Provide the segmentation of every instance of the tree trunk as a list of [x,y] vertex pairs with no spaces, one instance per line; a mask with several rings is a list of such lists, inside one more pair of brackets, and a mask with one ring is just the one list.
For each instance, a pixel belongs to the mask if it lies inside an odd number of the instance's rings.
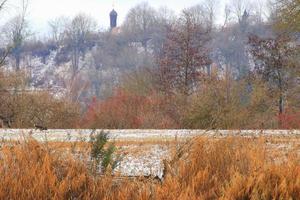
[[283,122],[282,123],[283,118],[282,120],[282,115],[284,111],[283,99],[283,95],[281,93],[279,99],[279,100],[278,104],[279,103],[278,107],[279,105],[279,119],[278,124],[279,128],[282,128]]
[[20,69],[20,56],[18,55],[16,55],[16,71],[19,71]]
[[279,101],[279,114],[282,114],[284,110],[283,100],[283,96],[281,95],[280,94]]

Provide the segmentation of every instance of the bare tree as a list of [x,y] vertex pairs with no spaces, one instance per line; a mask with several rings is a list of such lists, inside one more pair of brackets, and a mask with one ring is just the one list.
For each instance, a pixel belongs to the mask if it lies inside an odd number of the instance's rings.
[[251,6],[251,2],[246,0],[231,0],[229,4],[229,5],[231,12],[235,17],[238,22],[242,21],[242,17],[243,17],[245,11],[249,11]]
[[20,71],[20,66],[22,49],[21,49],[23,45],[25,40],[27,39],[30,34],[27,21],[26,18],[27,9],[28,5],[28,1],[24,0],[22,2],[22,9],[21,13],[9,20],[4,27],[4,33],[8,41],[9,46],[10,50],[10,55],[14,58],[16,71]]
[[253,10],[252,8],[253,12],[253,13],[255,20],[256,23],[261,23],[266,19],[270,16],[269,15],[267,7],[267,3],[265,1],[255,0],[253,3]]
[[231,15],[232,13],[229,5],[225,5],[224,10],[224,15],[223,19],[224,17],[224,22],[222,27],[223,31],[227,26],[231,19]]
[[[8,49],[5,48],[1,50],[0,55],[0,67],[4,65],[5,60],[8,55],[9,52]],[[0,3],[0,12],[2,11],[4,7],[8,0],[1,0]]]
[[204,4],[199,4],[190,8],[186,9],[185,11],[190,13],[193,18],[193,19],[197,24],[201,24],[202,28],[206,28],[207,30],[211,31],[215,23],[216,17],[217,5],[215,0],[208,0],[204,2],[202,3]]
[[195,23],[193,16],[190,12],[183,11],[182,15],[178,20],[175,27],[171,29],[164,47],[164,53],[160,61],[160,85],[165,92],[179,92],[185,95],[190,95],[195,89],[205,69],[211,62],[208,55],[209,51],[207,47],[208,42],[210,39],[209,33],[197,23]]
[[78,14],[78,15],[74,17],[72,21],[67,25],[66,30],[67,42],[71,49],[72,72],[72,77],[73,77],[80,71],[79,64],[80,57],[85,55],[88,40],[91,35],[95,30],[96,26],[96,22],[90,17],[86,15],[82,14]]
[[294,57],[297,52],[296,46],[291,43],[290,37],[284,35],[280,35],[274,38],[261,38],[255,35],[251,35],[249,38],[249,43],[251,47],[250,52],[254,59],[256,72],[262,76],[263,80],[269,83],[270,90],[274,92],[278,98],[278,111],[280,115],[284,113],[284,98],[290,82],[292,82],[292,69],[297,68],[293,60]]
[[161,55],[163,50],[163,45],[165,42],[167,38],[167,34],[170,27],[171,27],[175,24],[176,20],[176,16],[173,10],[171,10],[165,7],[162,7],[158,9],[156,13],[156,24],[154,27],[151,39],[150,45],[154,56],[156,57]]
[[144,2],[140,4],[139,4],[130,10],[126,17],[125,21],[123,25],[125,31],[130,39],[135,42],[139,42],[143,45],[142,46],[147,53],[148,49],[148,44],[154,32],[154,27],[156,23],[156,13],[155,9],[151,7],[148,3]]
[[8,0],[1,0],[0,3],[0,11],[3,9]]
[[48,22],[49,28],[50,26],[51,36],[52,40],[58,45],[62,43],[65,39],[66,35],[66,29],[67,25],[69,22],[68,18],[64,17],[58,17]]

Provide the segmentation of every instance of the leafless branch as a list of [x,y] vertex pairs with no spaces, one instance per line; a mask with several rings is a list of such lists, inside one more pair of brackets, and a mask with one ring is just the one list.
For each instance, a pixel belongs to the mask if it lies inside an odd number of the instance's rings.
[[0,4],[0,9],[1,11],[8,0],[3,0]]

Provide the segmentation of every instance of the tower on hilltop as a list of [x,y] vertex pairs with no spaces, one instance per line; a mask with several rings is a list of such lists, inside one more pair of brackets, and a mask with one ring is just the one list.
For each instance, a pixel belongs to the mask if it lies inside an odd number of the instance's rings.
[[112,29],[116,27],[117,27],[117,19],[118,15],[116,11],[113,9],[110,13],[110,28]]

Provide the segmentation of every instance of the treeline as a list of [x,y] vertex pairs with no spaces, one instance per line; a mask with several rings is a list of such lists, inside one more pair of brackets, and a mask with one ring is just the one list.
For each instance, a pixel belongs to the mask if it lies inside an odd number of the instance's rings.
[[[275,2],[267,8],[262,6],[254,7],[241,0],[235,1],[225,7],[224,23],[218,26],[216,22],[217,3],[210,0],[201,4],[185,9],[177,16],[170,10],[165,8],[156,10],[146,3],[139,4],[130,10],[123,24],[116,29],[105,31],[97,31],[96,21],[81,13],[72,19],[59,18],[50,22],[51,36],[44,42],[30,38],[26,20],[26,8],[21,15],[14,18],[5,25],[7,48],[2,48],[2,63],[6,69],[10,68],[12,73],[3,72],[0,85],[5,95],[1,95],[0,116],[6,127],[29,127],[37,123],[52,128],[179,128],[222,129],[296,128],[300,127],[299,98],[299,13],[293,8],[299,5],[298,1],[285,1]],[[44,94],[50,100],[45,103],[39,103],[41,93],[26,92],[29,86],[45,88],[45,80],[27,72],[36,69],[33,63],[38,57],[40,66],[47,69],[46,77],[54,77],[49,82],[59,83],[65,90],[63,94],[56,93],[56,98],[48,94]],[[21,84],[17,82],[7,85],[7,76],[20,76],[25,77]],[[270,11],[268,15],[263,15],[266,10]],[[18,82],[24,78],[17,78]],[[21,97],[27,99],[21,101]]]

